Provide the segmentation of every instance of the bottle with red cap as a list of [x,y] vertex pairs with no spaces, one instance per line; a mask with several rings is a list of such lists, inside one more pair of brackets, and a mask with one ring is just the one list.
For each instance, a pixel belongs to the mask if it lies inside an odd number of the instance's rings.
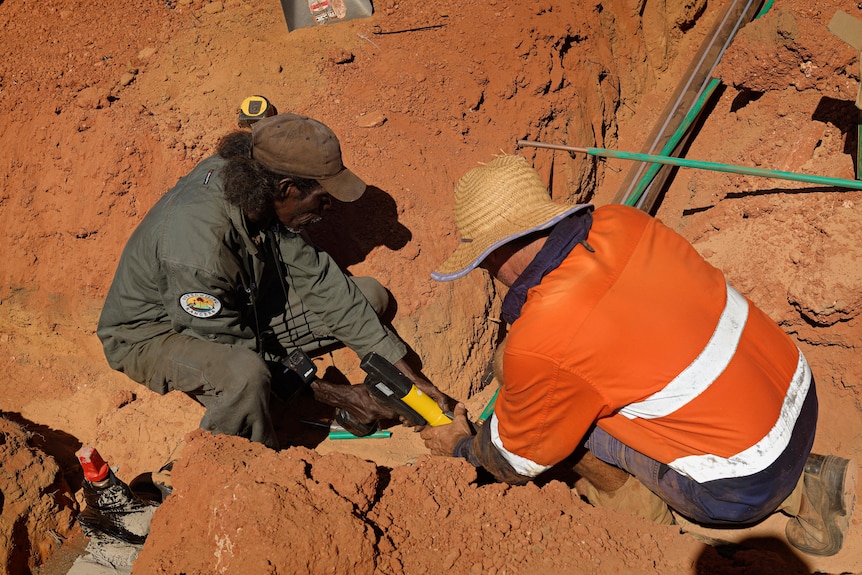
[[119,480],[95,448],[85,445],[75,453],[84,472],[83,493],[86,507],[78,516],[79,523],[87,536],[94,537],[108,536],[130,544],[143,544],[149,531],[150,520],[157,506],[141,499],[134,494],[127,484]]

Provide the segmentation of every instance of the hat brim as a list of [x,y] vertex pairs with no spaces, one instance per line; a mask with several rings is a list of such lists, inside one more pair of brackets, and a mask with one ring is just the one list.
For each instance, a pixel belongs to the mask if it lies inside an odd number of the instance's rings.
[[340,201],[345,202],[352,202],[360,198],[363,194],[366,188],[366,183],[346,168],[336,175],[328,178],[316,180],[331,196]]
[[506,225],[498,225],[495,229],[496,233],[459,244],[451,256],[430,275],[433,280],[442,282],[455,280],[464,276],[474,269],[492,252],[501,246],[518,238],[552,227],[563,219],[581,210],[589,208],[592,204],[579,204],[572,206],[566,206],[559,204],[549,204],[547,208],[537,213],[524,215],[525,224],[519,225],[512,224]]

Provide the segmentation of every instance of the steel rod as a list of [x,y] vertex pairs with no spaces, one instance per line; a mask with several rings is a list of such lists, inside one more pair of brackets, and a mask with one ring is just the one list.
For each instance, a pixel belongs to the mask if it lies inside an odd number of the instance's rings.
[[[707,34],[676,89],[665,107],[640,153],[676,156],[681,142],[689,137],[691,125],[701,113],[709,96],[714,92],[719,83],[712,75],[726,49],[730,46],[739,29],[754,18],[762,2],[758,0],[728,0],[723,10],[717,17],[712,28]],[[651,210],[670,174],[670,170],[660,165],[635,164],[631,166],[612,202],[638,207],[647,213]]]
[[862,181],[836,178],[806,174],[712,162],[667,156],[613,150],[602,148],[569,146],[522,140],[517,141],[518,146],[530,146],[540,148],[555,149],[592,155],[644,162],[665,164],[691,168],[725,172],[769,178],[788,180],[819,184],[842,188],[858,189],[862,190]]
[[[656,164],[642,165],[637,169],[631,168],[629,173],[639,173],[643,175],[636,185],[628,187],[628,192],[622,194],[618,192],[617,197],[620,202],[614,202],[637,207],[647,212],[651,211],[656,198],[671,174],[670,168],[664,169],[663,164]],[[712,96],[720,84],[720,80],[713,78],[705,88],[665,145],[661,150],[656,150],[662,155],[672,155],[692,135],[690,129],[702,111],[706,103]]]

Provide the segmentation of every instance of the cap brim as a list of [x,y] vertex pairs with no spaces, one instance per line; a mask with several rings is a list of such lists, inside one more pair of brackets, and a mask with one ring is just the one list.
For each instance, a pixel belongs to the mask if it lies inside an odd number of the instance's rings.
[[336,175],[325,179],[317,179],[318,183],[333,197],[338,200],[344,202],[352,202],[360,198],[363,194],[366,188],[366,183],[346,168],[345,168]]
[[461,243],[455,250],[452,255],[430,275],[433,280],[442,282],[455,280],[464,276],[474,269],[492,252],[501,246],[511,241],[538,231],[552,227],[563,219],[585,208],[589,208],[592,204],[578,204],[567,208],[561,205],[554,206],[556,212],[548,219],[542,218],[541,223],[526,228],[508,229],[498,226],[495,234],[475,239],[471,242]]

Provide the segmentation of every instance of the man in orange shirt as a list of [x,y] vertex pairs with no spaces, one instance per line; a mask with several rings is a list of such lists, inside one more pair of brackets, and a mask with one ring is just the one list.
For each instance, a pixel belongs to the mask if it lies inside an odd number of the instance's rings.
[[524,483],[574,454],[581,492],[594,504],[632,511],[660,522],[673,523],[673,513],[704,526],[748,526],[779,510],[791,516],[785,531],[790,544],[812,555],[833,555],[840,550],[854,504],[856,463],[831,455],[811,455],[817,419],[817,399],[810,367],[798,347],[773,321],[727,283],[722,272],[707,263],[686,240],[645,213],[626,206],[559,205],[551,200],[539,175],[522,157],[503,155],[467,173],[455,187],[455,217],[462,243],[431,277],[439,281],[452,281],[481,266],[508,288],[502,307],[503,320],[510,326],[502,356],[502,384],[492,417],[472,436],[463,405],[456,408],[454,424],[425,429],[421,434],[432,453],[460,456],[509,483]]

